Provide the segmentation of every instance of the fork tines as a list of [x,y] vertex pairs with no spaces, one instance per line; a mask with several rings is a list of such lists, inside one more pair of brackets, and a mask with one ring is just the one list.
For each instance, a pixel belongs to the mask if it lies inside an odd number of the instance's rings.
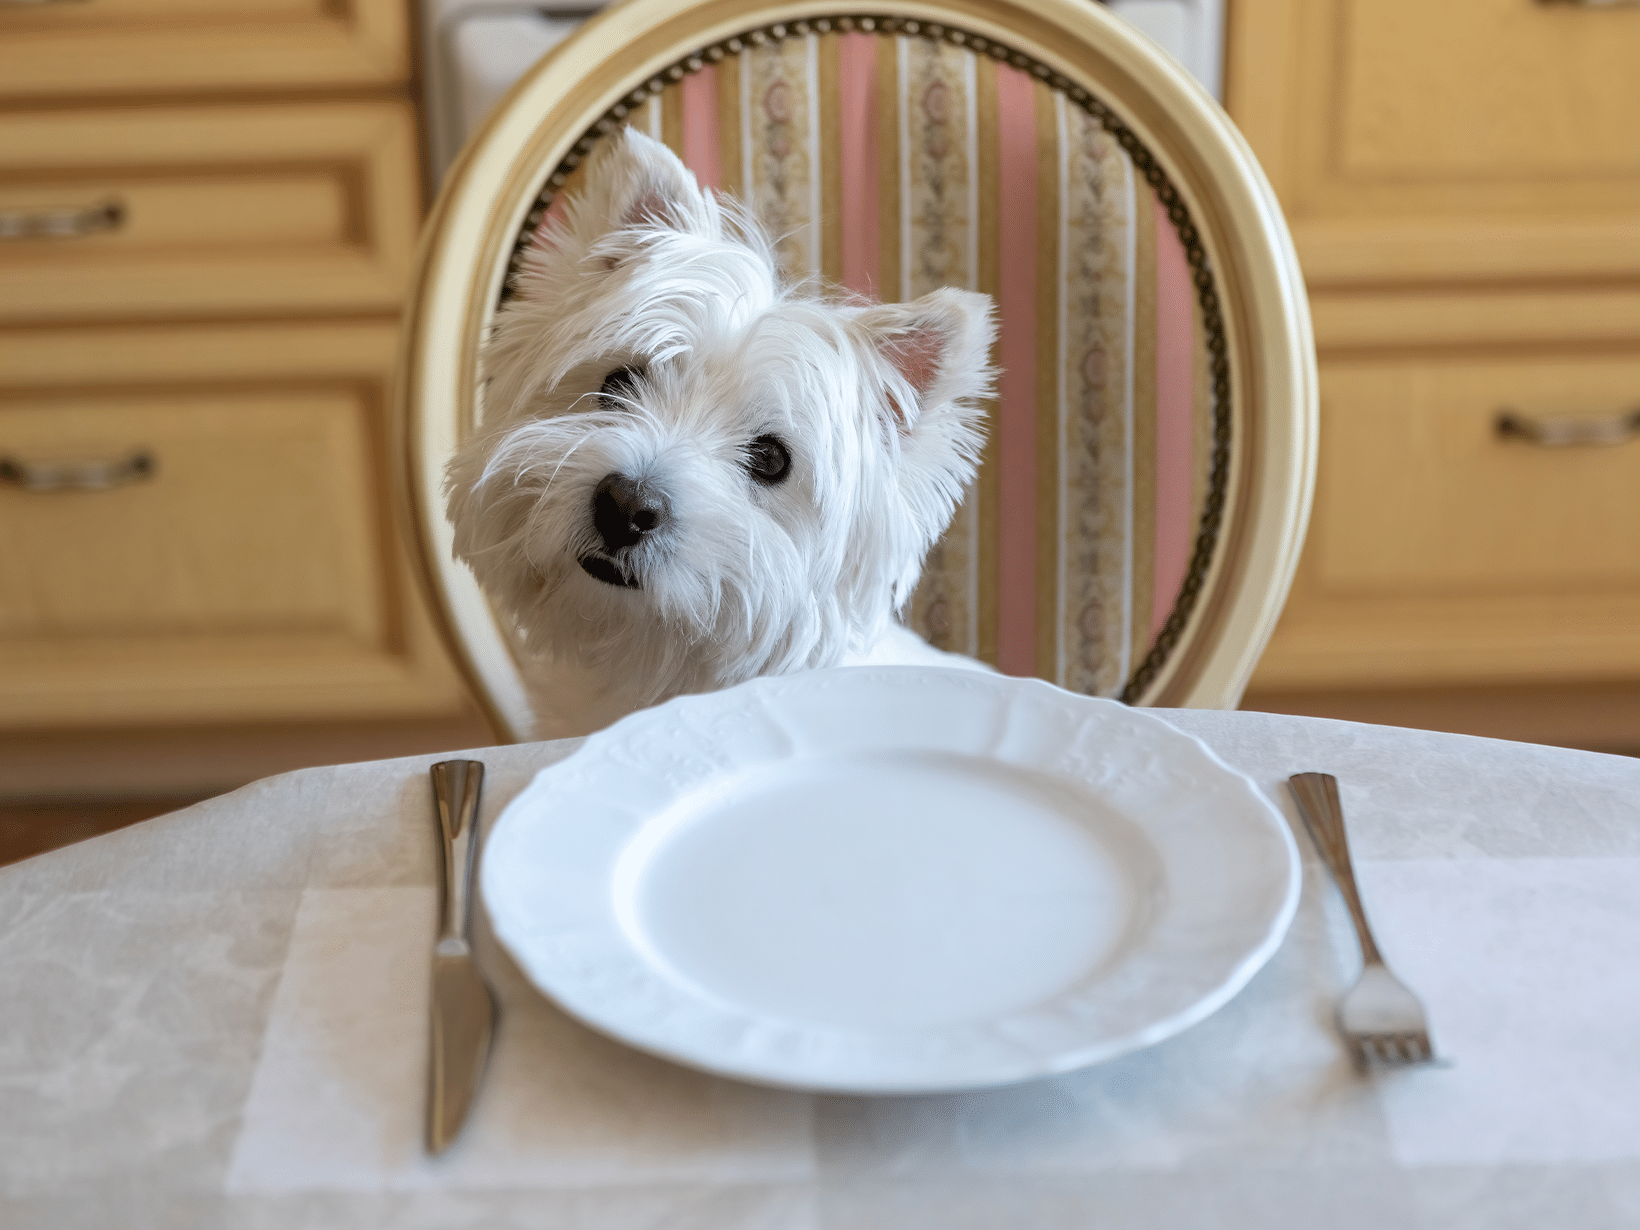
[[1399,1066],[1430,1062],[1434,1057],[1428,1032],[1403,1032],[1369,1035],[1347,1035],[1356,1060],[1361,1066],[1382,1065]]

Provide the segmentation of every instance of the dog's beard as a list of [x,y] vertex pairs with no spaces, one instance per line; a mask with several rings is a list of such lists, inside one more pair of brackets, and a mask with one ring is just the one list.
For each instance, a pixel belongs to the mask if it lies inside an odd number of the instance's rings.
[[[520,425],[465,449],[452,470],[452,516],[457,528],[456,552],[471,564],[482,586],[516,623],[530,653],[592,668],[635,708],[674,695],[722,688],[755,677],[835,664],[852,646],[859,613],[840,610],[834,553],[818,549],[847,531],[823,521],[785,527],[747,496],[745,476],[732,467],[688,457],[690,443],[664,439],[662,426],[635,416],[569,415]],[[603,476],[641,456],[665,484],[674,512],[668,526],[634,546],[610,552],[592,523],[593,491]],[[585,566],[588,559],[609,561],[614,583]]]
[[573,570],[564,562],[575,555],[566,551],[558,561],[556,586],[541,585],[528,605],[514,613],[532,651],[594,669],[634,705],[646,705],[668,696],[717,689],[765,674],[778,674],[836,662],[847,646],[836,619],[827,620],[800,549],[780,530],[751,535],[722,524],[699,529],[713,550],[703,551],[695,533],[680,535],[673,543],[636,550],[619,565],[631,583],[616,585],[588,575],[578,558]]

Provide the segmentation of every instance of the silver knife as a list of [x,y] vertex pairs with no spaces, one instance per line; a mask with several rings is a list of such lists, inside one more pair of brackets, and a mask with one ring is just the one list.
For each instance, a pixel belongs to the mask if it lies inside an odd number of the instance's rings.
[[432,764],[431,770],[443,859],[443,888],[439,933],[434,952],[432,975],[430,1071],[426,1146],[430,1154],[443,1153],[461,1130],[482,1079],[490,1051],[498,1010],[494,995],[473,961],[469,933],[479,799],[484,767],[479,761],[453,760]]

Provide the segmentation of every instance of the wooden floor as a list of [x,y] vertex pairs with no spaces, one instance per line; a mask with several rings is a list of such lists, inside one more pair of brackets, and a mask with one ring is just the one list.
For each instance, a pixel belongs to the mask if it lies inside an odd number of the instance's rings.
[[194,804],[211,795],[187,795],[110,799],[106,798],[0,801],[0,865],[8,864]]

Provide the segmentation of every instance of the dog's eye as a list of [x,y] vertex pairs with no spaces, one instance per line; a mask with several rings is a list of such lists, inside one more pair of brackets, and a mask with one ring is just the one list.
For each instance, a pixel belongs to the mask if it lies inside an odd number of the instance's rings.
[[601,408],[607,410],[621,408],[629,399],[645,369],[639,366],[625,366],[610,371],[603,380],[599,393]]
[[773,435],[764,435],[756,438],[747,446],[744,463],[746,469],[753,479],[765,485],[776,485],[788,477],[791,466],[790,454],[781,440]]

